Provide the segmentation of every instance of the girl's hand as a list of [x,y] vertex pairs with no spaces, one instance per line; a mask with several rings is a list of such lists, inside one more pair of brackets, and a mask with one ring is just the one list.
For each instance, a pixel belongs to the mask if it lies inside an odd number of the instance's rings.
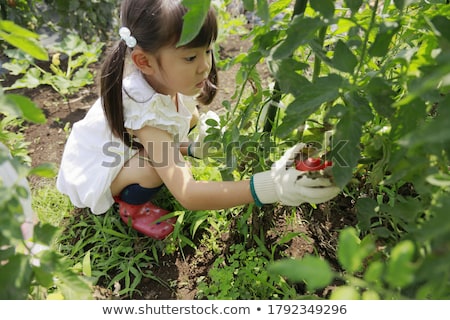
[[299,143],[285,152],[281,158],[273,164],[271,170],[255,174],[251,179],[251,186],[255,201],[258,205],[279,202],[284,205],[297,206],[305,202],[317,204],[330,200],[339,194],[340,190],[328,177],[321,175],[311,175],[309,171],[299,171],[294,166],[296,155],[305,147],[305,143]]
[[[209,111],[201,115],[200,114],[199,123],[199,127],[198,134],[195,140],[189,144],[188,151],[188,155],[196,158],[201,159],[209,155],[209,151],[210,143],[203,141],[208,134],[207,130],[212,127],[218,127],[220,122],[219,116],[213,111]],[[211,125],[206,122],[211,119],[217,122],[217,125]],[[211,121],[208,122],[211,123]]]

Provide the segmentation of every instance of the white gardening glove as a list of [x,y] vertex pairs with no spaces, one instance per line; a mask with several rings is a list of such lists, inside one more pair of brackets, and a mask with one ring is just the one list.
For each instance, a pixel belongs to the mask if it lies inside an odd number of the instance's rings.
[[251,177],[251,191],[257,205],[268,204],[278,202],[284,205],[297,206],[303,203],[308,203],[315,204],[325,202],[337,196],[341,189],[335,186],[329,178],[322,176],[312,175],[308,172],[295,169],[294,163],[296,155],[307,145],[300,143],[286,151],[282,157],[272,165],[271,170],[255,174]]
[[[205,138],[208,134],[207,130],[212,127],[219,128],[220,120],[219,116],[213,111],[209,111],[200,115],[199,120],[198,134],[195,140],[189,144],[188,151],[188,155],[196,158],[201,159],[208,155],[209,151],[209,148],[212,144],[208,142],[204,142]],[[207,124],[207,121],[211,119],[217,122],[217,125],[213,125]]]

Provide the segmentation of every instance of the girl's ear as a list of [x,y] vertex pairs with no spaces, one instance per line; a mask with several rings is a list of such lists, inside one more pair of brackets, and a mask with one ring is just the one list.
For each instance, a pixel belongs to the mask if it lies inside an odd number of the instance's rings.
[[137,47],[135,47],[132,52],[131,54],[131,58],[136,67],[143,73],[149,75],[153,74],[154,70],[153,64],[155,59],[151,59],[150,55],[144,52],[141,48]]

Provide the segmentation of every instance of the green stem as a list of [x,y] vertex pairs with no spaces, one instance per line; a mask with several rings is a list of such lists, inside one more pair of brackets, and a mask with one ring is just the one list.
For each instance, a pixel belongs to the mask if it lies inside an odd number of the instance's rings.
[[[278,106],[281,100],[282,94],[281,96],[280,86],[277,80],[274,85],[274,90],[273,88],[271,100],[273,102],[269,104],[266,118],[265,123],[263,130],[264,132],[269,133],[272,131],[273,127],[278,111]],[[309,0],[296,0],[294,5],[294,9],[292,19],[298,15],[304,14],[308,1]]]
[[241,100],[246,86],[251,73],[254,68],[256,68],[256,64],[252,65],[248,72],[242,85],[239,93],[237,97],[236,102],[232,111],[231,110],[231,115],[232,117],[235,113],[239,105],[240,101]]
[[281,100],[281,93],[278,80],[276,81],[272,92],[272,96],[269,103],[267,112],[266,119],[263,130],[265,132],[271,132],[273,127],[273,124],[275,120],[278,110],[278,105]]
[[68,60],[68,64],[67,68],[66,77],[68,79],[70,79],[72,70],[71,69],[72,57],[73,56],[69,55]]
[[377,14],[377,11],[379,0],[375,0],[374,7],[372,11],[372,14],[370,23],[368,28],[366,32],[361,53],[361,59],[360,59],[358,67],[353,75],[353,77],[356,83],[356,79],[362,68],[365,62],[365,57],[367,53],[367,48],[369,40],[370,32],[372,29],[375,23],[375,19]]
[[[319,76],[320,74],[321,69],[321,65],[322,61],[318,55],[315,55],[314,62],[314,66],[312,78],[312,82],[315,82]],[[323,26],[319,31],[318,38],[320,46],[321,47],[323,47],[323,45],[327,29],[327,26]]]

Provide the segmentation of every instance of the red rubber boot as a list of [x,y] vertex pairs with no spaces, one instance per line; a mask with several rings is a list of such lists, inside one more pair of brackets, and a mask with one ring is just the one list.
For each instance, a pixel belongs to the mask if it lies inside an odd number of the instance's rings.
[[114,197],[114,199],[119,205],[119,213],[122,220],[127,224],[128,224],[131,219],[131,227],[141,233],[151,238],[159,240],[166,238],[169,234],[173,232],[175,222],[177,218],[173,217],[160,222],[154,222],[170,212],[161,208],[160,208],[149,202],[139,205],[129,204],[121,201],[119,197]]

